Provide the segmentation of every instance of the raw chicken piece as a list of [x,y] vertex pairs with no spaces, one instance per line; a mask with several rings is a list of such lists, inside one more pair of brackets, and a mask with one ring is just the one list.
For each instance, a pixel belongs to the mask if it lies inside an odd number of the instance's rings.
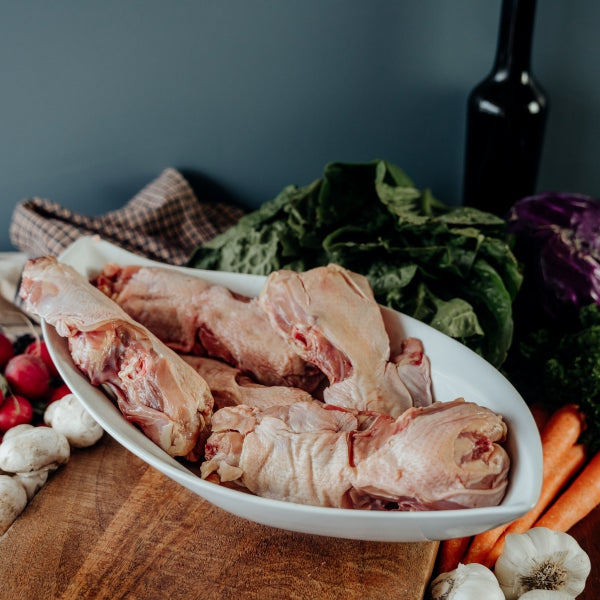
[[191,460],[199,460],[207,434],[204,430],[210,418],[213,405],[213,399],[207,384],[197,372],[141,325],[132,320],[120,307],[89,283],[87,279],[69,266],[60,263],[52,256],[28,261],[23,273],[20,295],[26,302],[26,308],[55,327],[59,335],[67,338],[73,361],[89,378],[93,385],[107,384],[114,393],[120,410],[128,420],[137,424],[149,438],[172,456],[184,456]]
[[[503,447],[497,444],[506,440],[507,427],[501,416],[484,407],[459,399],[452,402],[436,402],[428,407],[410,409],[393,423],[376,422],[372,428],[356,436],[353,446],[355,469],[352,481],[353,505],[371,507],[373,498],[397,504],[400,509],[417,510],[447,509],[466,507],[495,506],[501,502],[508,482],[509,458]],[[381,438],[379,443],[373,441],[376,429]]]
[[295,502],[325,506],[347,506],[342,503],[349,486],[349,437],[357,426],[357,418],[351,413],[340,409],[326,410],[315,403],[300,403],[262,410],[242,405],[222,409],[214,413],[213,428],[205,449],[205,461],[201,466],[201,475],[205,479],[215,472],[223,483],[233,481],[260,496]]
[[301,401],[313,401],[312,395],[302,389],[283,386],[265,386],[257,383],[236,368],[216,359],[187,355],[181,357],[198,372],[208,384],[214,399],[215,404],[214,409],[242,404],[263,409],[273,406],[286,405]]
[[398,355],[390,357],[390,343],[379,306],[365,277],[332,264],[301,273],[285,270],[275,272],[270,275],[259,297],[260,302],[275,328],[287,339],[294,343],[300,356],[319,367],[328,377],[330,385],[324,391],[324,401],[330,404],[361,410],[371,410],[396,416],[413,406],[428,406],[432,401],[430,365],[420,340],[413,338],[405,340]]
[[263,385],[284,385],[313,391],[323,379],[323,374],[313,365],[307,363],[295,352],[294,348],[274,331],[257,300],[235,294],[223,286],[215,285],[177,270],[159,267],[122,266],[107,264],[101,273],[93,282],[100,290],[119,304],[131,317],[145,326],[165,343],[179,353],[205,355],[220,358],[252,376]]
[[502,417],[483,407],[458,399],[451,402],[433,404],[423,408],[411,408],[398,418],[303,402],[264,410],[241,406],[225,408],[213,413],[212,433],[206,444],[206,459],[201,468],[202,477],[206,478],[215,472],[222,482],[233,481],[260,496],[306,504],[346,508],[412,510],[429,510],[491,506],[499,504],[505,492],[509,467],[509,456],[498,443],[504,441],[507,429]]

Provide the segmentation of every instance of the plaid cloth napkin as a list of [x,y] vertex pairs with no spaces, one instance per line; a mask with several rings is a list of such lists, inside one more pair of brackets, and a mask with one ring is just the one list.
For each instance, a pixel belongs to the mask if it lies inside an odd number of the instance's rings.
[[145,187],[122,208],[97,217],[89,217],[71,211],[46,199],[34,198],[21,202],[14,210],[9,231],[12,244],[30,257],[60,253],[78,238],[84,235],[97,235],[132,252],[171,264],[184,265],[195,247],[209,240],[236,222],[243,214],[242,209],[219,202],[199,202],[187,180],[176,170],[168,167],[160,176]]

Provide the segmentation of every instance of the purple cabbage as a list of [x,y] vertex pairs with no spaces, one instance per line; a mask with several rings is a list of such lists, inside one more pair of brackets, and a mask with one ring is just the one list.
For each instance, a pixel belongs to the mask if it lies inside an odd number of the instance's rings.
[[584,195],[564,193],[545,193],[524,198],[516,203],[509,212],[507,219],[509,232],[515,235],[515,254],[525,265],[525,281],[529,280],[528,293],[535,295],[537,302],[549,316],[556,318],[575,314],[582,306],[593,303],[600,304],[600,201]]

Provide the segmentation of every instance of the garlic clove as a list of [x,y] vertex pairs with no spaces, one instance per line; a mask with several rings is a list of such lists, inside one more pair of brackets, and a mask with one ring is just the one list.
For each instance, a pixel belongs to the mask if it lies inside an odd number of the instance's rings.
[[587,577],[591,569],[590,559],[573,537],[566,533],[554,531],[543,527],[537,527],[521,534],[510,534],[506,536],[504,551],[495,564],[495,574],[507,600],[516,600],[530,590],[544,590],[559,591],[573,598],[583,591]]
[[495,576],[489,568],[477,563],[459,564],[456,569],[447,573],[442,573],[431,582],[430,589],[432,600],[504,600],[504,595]]

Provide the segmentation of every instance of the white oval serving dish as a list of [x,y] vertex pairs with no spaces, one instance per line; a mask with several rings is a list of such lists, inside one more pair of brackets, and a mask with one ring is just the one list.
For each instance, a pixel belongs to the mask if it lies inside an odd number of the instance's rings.
[[[509,430],[506,446],[511,459],[510,481],[506,494],[500,506],[468,509],[413,512],[371,511],[317,507],[267,499],[204,481],[182,462],[172,458],[153,443],[135,426],[127,422],[103,390],[91,385],[88,380],[73,364],[64,339],[47,323],[42,323],[43,334],[52,357],[63,379],[105,431],[126,448],[153,467],[210,502],[233,514],[263,524],[304,533],[363,540],[404,542],[438,540],[475,534],[513,520],[526,513],[535,505],[540,492],[542,475],[542,455],[539,434],[528,407],[515,389],[494,367],[463,345],[415,319],[388,309],[383,309],[386,324],[393,336],[413,336],[421,339],[431,362],[434,395],[437,401],[448,401],[458,397],[481,404],[503,415]],[[94,237],[83,237],[75,242],[58,258],[88,277],[95,276],[108,261],[119,264],[160,264],[127,251]],[[180,269],[249,296],[258,295],[265,278],[260,276],[188,269],[161,264],[163,267]]]

